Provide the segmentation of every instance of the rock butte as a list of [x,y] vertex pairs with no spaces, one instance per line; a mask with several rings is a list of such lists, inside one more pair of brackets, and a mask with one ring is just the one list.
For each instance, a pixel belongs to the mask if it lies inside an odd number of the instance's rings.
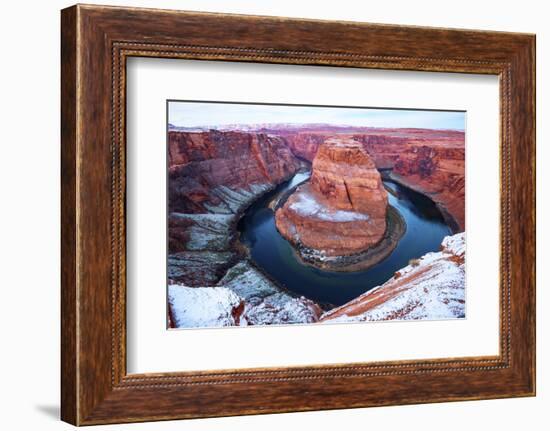
[[276,226],[283,236],[295,244],[319,251],[326,256],[345,256],[364,251],[381,240],[386,230],[387,193],[383,186],[380,175],[373,161],[360,143],[352,139],[340,138],[333,138],[325,141],[319,148],[312,164],[312,174],[310,182],[298,187],[281,208],[276,211]]

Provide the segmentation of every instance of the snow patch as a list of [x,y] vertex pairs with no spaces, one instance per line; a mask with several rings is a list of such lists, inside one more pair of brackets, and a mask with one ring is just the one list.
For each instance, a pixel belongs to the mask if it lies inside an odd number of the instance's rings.
[[233,326],[239,323],[235,319],[235,310],[241,303],[241,299],[233,292],[229,289],[221,287],[189,287],[181,285],[173,284],[168,286],[168,299],[174,324],[177,328]]
[[297,298],[282,290],[255,268],[245,261],[241,261],[229,270],[219,283],[219,285],[229,288],[245,301],[245,310],[241,320],[245,320],[252,325],[262,325],[316,322],[321,312],[319,307],[312,301],[303,297]]
[[364,221],[369,220],[369,216],[366,214],[353,211],[341,210],[335,210],[326,206],[310,193],[303,189],[298,189],[296,193],[294,194],[292,203],[289,205],[289,209],[304,217],[311,217],[326,221],[339,222]]
[[445,251],[461,257],[465,255],[466,248],[466,244],[465,231],[454,235],[445,237],[442,242],[442,246]]
[[280,292],[266,297],[265,300],[256,305],[246,303],[243,317],[249,324],[256,325],[274,325],[278,324],[309,323],[315,323],[318,319],[318,312],[316,312],[316,306],[313,302],[303,298],[294,298],[290,297],[284,293]]
[[258,298],[262,299],[270,295],[278,293],[280,289],[261,273],[245,261],[241,261],[227,271],[226,275],[219,281],[218,285],[226,287],[232,290],[244,300],[249,301],[254,298]]

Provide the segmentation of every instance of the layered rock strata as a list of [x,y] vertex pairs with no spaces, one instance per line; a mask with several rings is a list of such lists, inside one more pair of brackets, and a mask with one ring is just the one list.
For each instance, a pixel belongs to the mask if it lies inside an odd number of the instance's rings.
[[320,251],[324,256],[344,256],[364,251],[381,240],[386,230],[387,195],[378,172],[373,162],[360,143],[350,139],[338,139],[328,139],[319,149],[312,165],[312,174],[310,182],[299,186],[276,213],[276,226],[283,236],[298,246]]
[[214,130],[207,132],[190,133],[173,131],[168,134],[169,180],[169,212],[190,213],[213,213],[232,214],[239,210],[243,202],[252,199],[269,187],[276,185],[295,172],[300,165],[282,138],[265,134],[234,132],[220,132]]
[[402,154],[396,162],[390,175],[393,180],[422,193],[431,198],[438,206],[450,227],[456,232],[465,231],[465,154],[463,148],[437,148],[424,145],[418,147],[414,147]]
[[382,285],[373,289],[344,305],[324,313],[319,320],[324,323],[343,323],[369,321],[400,320],[452,319],[465,317],[465,233],[460,233],[452,236],[445,237],[441,245],[441,251],[426,254],[418,259],[412,260],[409,265],[396,272],[392,278]]
[[168,135],[169,173],[169,210],[168,231],[169,237],[168,276],[172,281],[191,286],[207,286],[216,283],[230,267],[242,258],[234,246],[235,236],[235,226],[241,213],[261,195],[295,173],[301,165],[282,139],[271,135],[239,132],[190,132],[170,131]]

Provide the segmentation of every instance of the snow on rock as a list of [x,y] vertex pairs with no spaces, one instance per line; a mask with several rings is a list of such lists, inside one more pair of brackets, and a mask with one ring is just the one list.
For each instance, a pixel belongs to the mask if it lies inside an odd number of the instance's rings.
[[312,323],[318,321],[322,312],[319,306],[313,302],[303,297],[295,297],[283,291],[248,263],[243,260],[228,270],[217,287],[193,287],[177,284],[169,284],[168,293],[170,313],[175,328],[235,326],[284,324],[295,323]]
[[443,241],[442,240],[442,245],[443,251],[452,254],[456,256],[463,257],[465,256],[466,247],[465,238],[465,232],[462,233],[445,237]]
[[465,233],[461,233],[445,238],[442,243],[441,251],[429,253],[418,259],[414,260],[407,266],[397,272],[392,278],[382,285],[375,288],[342,306],[329,311],[322,315],[320,320],[324,323],[372,321],[391,320],[434,320],[460,318],[465,317]]
[[229,251],[224,252],[204,251],[184,251],[168,255],[168,278],[173,281],[179,282],[193,286],[202,286],[215,284],[224,273],[226,269],[236,259],[236,253]]
[[220,203],[215,206],[205,203],[211,213],[200,214],[171,212],[169,219],[169,237],[168,278],[173,281],[190,286],[211,286],[216,284],[230,266],[234,265],[238,253],[234,251],[233,242],[235,238],[235,226],[242,211],[256,199],[271,188],[271,184],[261,184],[250,184],[248,189],[234,190],[225,186],[220,186],[212,190],[212,195],[219,198]]
[[311,177],[311,171],[309,170],[307,171],[299,172],[295,174],[290,183],[289,186],[292,187],[299,185],[307,180]]
[[264,325],[287,324],[299,323],[301,324],[317,322],[322,311],[317,304],[303,297],[297,298],[291,297],[285,293],[280,292],[269,296],[255,305],[252,303],[246,303],[243,317],[249,325]]
[[306,188],[301,188],[302,193],[296,195],[296,199],[289,205],[289,209],[304,217],[310,217],[321,220],[339,222],[346,222],[360,220],[367,220],[370,218],[367,214],[354,211],[341,210],[335,209],[322,202]]
[[[265,325],[297,323],[313,323],[319,321],[323,323],[395,320],[415,320],[460,318],[465,316],[465,234],[461,233],[443,239],[441,251],[426,254],[399,271],[388,281],[344,305],[323,314],[319,306],[306,298],[296,296],[280,288],[247,261],[241,261],[231,267],[214,287],[194,287],[173,283],[169,285],[168,293],[171,318],[174,326],[178,328]],[[201,252],[196,255],[200,257],[211,254],[210,262],[200,261],[200,267],[209,267],[221,253],[209,253]],[[189,263],[189,255],[184,262]]]
[[215,327],[228,326],[234,326],[239,324],[243,306],[242,301],[236,294],[229,289],[221,287],[189,287],[182,285],[172,284],[168,286],[168,300],[170,308],[170,314],[173,325],[177,328]]
[[370,213],[339,208],[331,204],[331,201],[315,190],[310,182],[299,186],[283,205],[277,209],[275,217],[276,226],[281,235],[294,244],[299,250],[310,249],[318,252],[326,256],[344,256],[363,252],[380,242],[386,232],[386,215],[383,220],[372,217]]
[[261,195],[273,187],[272,184],[266,183],[257,183],[248,185],[248,189],[233,189],[223,185],[216,187],[211,190],[211,195],[219,199],[220,203],[216,205],[205,203],[204,206],[210,213],[219,214],[237,214],[249,205]]
[[232,290],[242,298],[248,301],[255,299],[262,299],[270,295],[278,293],[280,289],[276,286],[260,272],[245,261],[241,261],[227,271],[224,277],[219,281],[218,285],[226,287]]
[[317,321],[322,312],[319,306],[312,301],[303,297],[296,297],[282,290],[256,269],[247,262],[242,261],[229,270],[218,284],[230,289],[245,301],[245,308],[242,318],[250,325],[260,325],[302,323],[312,323]]
[[319,148],[312,164],[312,172],[310,181],[296,188],[286,201],[276,212],[275,219],[277,228],[282,235],[300,249],[304,248],[319,251],[328,256],[347,256],[368,251],[382,240],[386,231],[387,208],[388,200],[380,175],[372,159],[360,143],[351,138],[339,137],[326,140]]
[[211,251],[224,251],[229,249],[233,236],[232,227],[236,220],[235,215],[223,214],[193,214],[171,213],[169,219],[169,227],[172,238],[177,237],[180,229],[182,238],[180,248],[192,251],[208,250]]

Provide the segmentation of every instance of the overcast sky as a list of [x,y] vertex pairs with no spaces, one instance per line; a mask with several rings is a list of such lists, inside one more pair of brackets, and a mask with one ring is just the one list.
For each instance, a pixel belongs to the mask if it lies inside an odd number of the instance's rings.
[[183,127],[216,126],[235,124],[290,123],[294,124],[325,123],[336,125],[348,125],[368,127],[380,127],[403,128],[408,127],[421,128],[465,130],[465,112],[404,110],[355,108],[333,108],[284,105],[230,104],[225,103],[179,102],[170,101],[168,111],[169,121],[172,125]]

